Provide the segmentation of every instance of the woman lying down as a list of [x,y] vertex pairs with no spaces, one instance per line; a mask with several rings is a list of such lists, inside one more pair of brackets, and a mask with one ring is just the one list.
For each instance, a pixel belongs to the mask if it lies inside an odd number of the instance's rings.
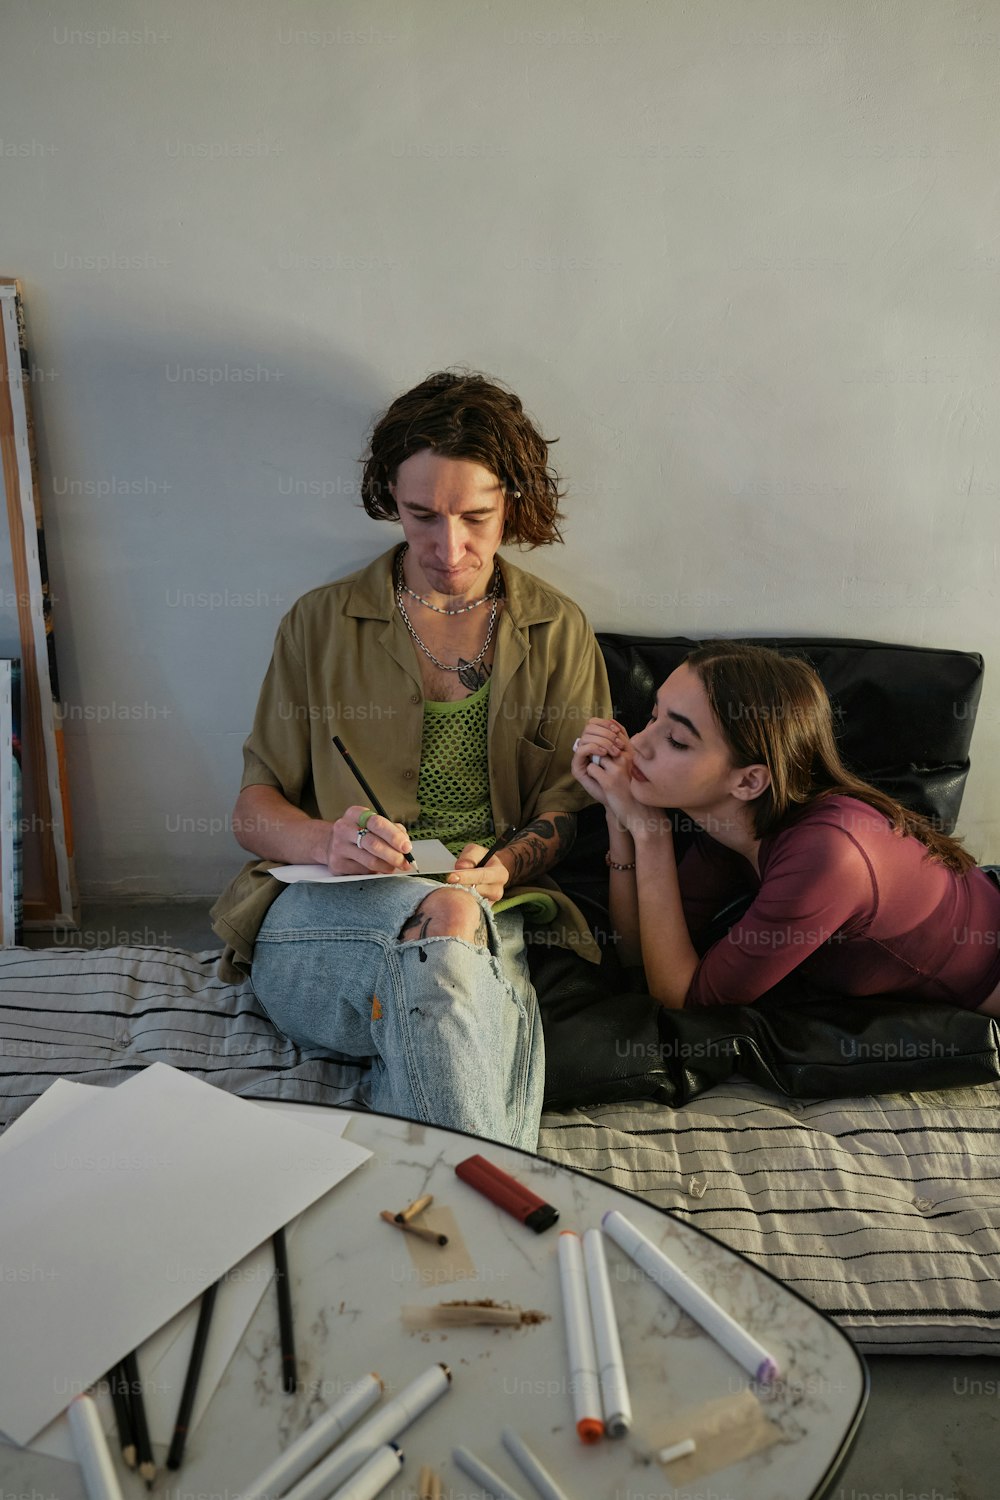
[[[1000,1015],[1000,888],[957,841],[846,770],[836,750],[830,701],[817,675],[805,662],[760,647],[724,642],[698,647],[660,687],[649,724],[631,739],[616,721],[592,719],[574,747],[573,775],[606,809],[609,832],[610,909],[624,965],[642,965],[650,994],[667,1008],[754,1002],[794,974],[819,993],[941,1001]],[[743,916],[704,952],[704,937],[713,916],[741,895],[753,897]],[[680,809],[697,826],[694,841],[678,866],[667,808]]]

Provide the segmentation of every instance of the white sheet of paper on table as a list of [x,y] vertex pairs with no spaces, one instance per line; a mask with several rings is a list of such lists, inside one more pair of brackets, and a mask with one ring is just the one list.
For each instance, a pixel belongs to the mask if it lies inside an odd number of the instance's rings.
[[0,1198],[19,1204],[16,1222],[0,1222],[0,1265],[39,1269],[40,1276],[0,1282],[0,1325],[20,1358],[0,1369],[0,1431],[19,1444],[28,1444],[78,1392],[103,1376],[124,1354],[136,1348],[196,1296],[368,1158],[369,1152],[289,1118],[267,1119],[265,1111],[163,1064],[153,1064],[125,1083],[72,1106],[74,1129],[69,1143],[62,1117],[53,1118],[0,1153]]
[[[189,1420],[189,1434],[196,1429],[262,1298],[273,1286],[273,1256],[270,1245],[261,1245],[229,1271],[217,1301],[201,1371],[195,1405]],[[167,1447],[171,1441],[179,1398],[186,1375],[200,1304],[200,1298],[173,1317],[144,1342],[137,1354],[141,1378],[149,1387],[144,1398],[151,1443]],[[14,1124],[26,1121],[35,1129],[100,1089],[59,1079]],[[301,1120],[303,1124],[336,1138],[342,1136],[352,1116],[348,1110],[330,1109],[321,1114],[313,1107],[282,1101],[253,1101],[263,1109]],[[64,1411],[30,1443],[31,1450],[70,1462],[76,1461],[67,1415]],[[103,1387],[95,1396],[104,1431],[110,1442],[117,1442],[117,1426],[109,1393]],[[293,1247],[298,1217],[285,1227],[288,1244]],[[13,1125],[0,1138],[0,1151],[12,1135]]]
[[[321,864],[290,864],[271,867],[268,872],[285,883],[296,883],[302,881],[329,883],[353,882],[387,878],[379,874],[333,875]],[[417,868],[399,873],[410,875],[430,875],[448,873],[454,869],[456,859],[439,839],[412,841],[412,852]]]
[[26,1141],[42,1127],[57,1119],[62,1119],[74,1108],[86,1102],[88,1097],[102,1092],[96,1086],[80,1084],[59,1077],[35,1100],[29,1108],[9,1125],[0,1136],[0,1155]]

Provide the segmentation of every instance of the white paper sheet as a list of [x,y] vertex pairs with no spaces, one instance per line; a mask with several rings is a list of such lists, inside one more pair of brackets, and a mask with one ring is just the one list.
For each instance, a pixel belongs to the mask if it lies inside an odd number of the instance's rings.
[[99,1088],[58,1078],[31,1104],[27,1110],[8,1126],[0,1137],[0,1155],[27,1140],[42,1127],[58,1119],[63,1119],[76,1107],[82,1104],[91,1096],[100,1092]]
[[[274,1253],[269,1243],[260,1246],[227,1272],[216,1303],[201,1371],[196,1400],[188,1425],[191,1434],[200,1422],[265,1292],[273,1294]],[[169,1448],[194,1336],[200,1305],[200,1298],[178,1313],[152,1335],[137,1352],[149,1433],[153,1447]],[[324,1109],[283,1101],[252,1101],[259,1108],[293,1118],[336,1139],[342,1136],[352,1117],[350,1110]],[[15,1123],[19,1126],[32,1115],[34,1128],[99,1088],[57,1080]],[[75,1463],[76,1458],[66,1412],[43,1429],[29,1445],[32,1451]],[[104,1431],[111,1444],[119,1440],[110,1394],[102,1387],[95,1396]],[[295,1270],[294,1243],[299,1217],[285,1227],[293,1278]],[[0,1150],[11,1135],[13,1125],[0,1138]]]
[[0,1201],[18,1208],[0,1220],[0,1327],[19,1358],[0,1363],[0,1429],[16,1443],[27,1444],[66,1404],[250,1252],[369,1157],[371,1153],[295,1120],[267,1115],[264,1110],[162,1064],[154,1064],[118,1087],[99,1090],[72,1109],[72,1128],[59,1116],[25,1135],[0,1155]]
[[[285,883],[296,883],[302,881],[321,883],[337,883],[381,879],[387,876],[378,874],[332,875],[322,864],[291,864],[272,867],[268,872]],[[427,875],[447,873],[454,869],[455,858],[440,840],[413,840],[411,851],[418,869],[397,872],[409,875]]]

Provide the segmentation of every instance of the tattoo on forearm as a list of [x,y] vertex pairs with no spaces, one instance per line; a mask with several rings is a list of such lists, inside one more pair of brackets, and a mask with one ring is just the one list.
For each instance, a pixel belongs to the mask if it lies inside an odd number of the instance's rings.
[[489,933],[485,913],[480,907],[479,914],[479,922],[475,933],[472,940],[474,944],[487,948],[489,945]]
[[549,817],[537,818],[520,830],[505,851],[511,861],[510,885],[514,885],[525,881],[531,874],[540,872],[565,857],[573,843],[576,831],[576,816],[571,813],[560,813]]

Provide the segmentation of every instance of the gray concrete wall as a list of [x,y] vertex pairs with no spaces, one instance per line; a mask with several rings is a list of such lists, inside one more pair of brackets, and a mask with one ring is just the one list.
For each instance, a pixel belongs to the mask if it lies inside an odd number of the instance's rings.
[[[813,632],[978,649],[1000,661],[995,517],[1000,486],[997,170],[1000,22],[930,0],[803,5],[796,0],[469,4],[467,0],[299,5],[8,1],[0,35],[0,269],[25,281],[81,890],[87,895],[209,893],[243,858],[225,824],[238,786],[240,752],[279,617],[298,594],[371,558],[392,536],[357,510],[358,459],[370,419],[390,397],[438,366],[461,361],[512,383],[550,435],[570,488],[566,546],[533,554],[530,565],[577,596],[599,628],[650,632]],[[1000,670],[987,684],[962,826],[978,855],[1000,858]],[[15,636],[7,579],[0,646]]]

